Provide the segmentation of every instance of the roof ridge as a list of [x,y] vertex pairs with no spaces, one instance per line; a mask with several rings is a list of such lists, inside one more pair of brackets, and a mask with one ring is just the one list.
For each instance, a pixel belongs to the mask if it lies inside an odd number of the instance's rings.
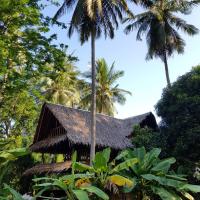
[[[47,103],[48,102],[44,103],[48,106],[48,105],[57,106],[63,107],[69,109],[80,111],[90,113],[90,111],[78,108],[74,108],[67,106],[61,105],[63,104],[59,104]],[[123,119],[117,118],[115,117],[100,113],[95,113],[98,115],[107,117],[112,118],[118,120],[125,120]]]
[[125,120],[126,120],[139,117],[146,116],[152,114],[151,110],[150,112],[145,113],[138,115],[126,118],[122,119]]
[[[122,121],[138,117],[148,115],[153,113],[150,111],[139,115],[132,116],[127,118],[123,118],[123,119],[118,118],[104,114],[100,113],[96,113],[97,115],[102,116],[108,117],[111,118]],[[60,104],[51,103],[47,102],[45,102],[45,104],[54,106],[58,106],[63,107],[69,109],[80,111],[90,113],[90,111],[84,109],[78,108],[74,108]]]

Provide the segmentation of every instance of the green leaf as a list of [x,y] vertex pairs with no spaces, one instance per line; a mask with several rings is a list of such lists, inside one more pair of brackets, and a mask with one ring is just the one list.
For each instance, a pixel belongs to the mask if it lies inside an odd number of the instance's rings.
[[77,158],[77,152],[75,151],[72,155],[72,174],[76,173],[75,172],[75,165]]
[[115,167],[112,169],[110,173],[113,174],[111,173],[122,171],[120,170],[129,169],[127,168],[131,167],[137,163],[138,163],[138,159],[136,158],[132,158],[134,159],[129,159],[119,164]]
[[74,178],[77,179],[90,178],[94,176],[94,174],[92,174],[86,173],[88,174],[82,173],[84,174],[78,174],[70,175],[66,175],[59,178],[59,180],[63,180],[61,181],[65,180],[69,180]]
[[183,182],[176,180],[172,179],[168,179],[165,177],[157,176],[150,174],[143,174],[145,175],[140,175],[145,179],[151,181],[155,181],[164,186],[168,186],[173,187],[177,189],[178,189],[184,186],[185,184],[185,182]]
[[167,190],[161,187],[157,187],[153,186],[151,188],[153,192],[159,196],[161,196],[159,197],[163,200],[182,200],[178,195],[173,192]]
[[[68,189],[66,184],[61,180],[55,179],[46,178],[46,179],[44,177],[43,179],[39,179],[40,181],[42,180],[48,180],[53,182],[48,182],[37,184],[36,183],[35,187],[39,187],[43,188],[46,187],[50,187],[54,186],[59,188],[63,190],[64,191],[66,191]],[[34,180],[35,182],[37,181],[35,180]]]
[[72,190],[73,194],[74,193],[78,200],[89,200],[89,198],[87,192],[86,192],[82,190]]
[[107,194],[98,188],[94,186],[89,186],[87,187],[81,187],[81,189],[85,190],[91,193],[95,194],[100,198],[105,200],[109,200],[109,198]]
[[133,152],[130,150],[123,150],[123,151],[119,153],[119,155],[114,159],[117,160],[126,159],[130,152]]
[[1,161],[0,159],[1,163],[2,163],[7,160],[11,160],[10,161],[17,159],[15,156],[7,152],[2,152],[0,153],[0,157]]
[[14,199],[17,200],[23,200],[22,195],[20,194],[16,191],[10,187],[6,184],[4,184],[4,188],[10,192],[12,194]]
[[109,148],[107,148],[102,151],[102,155],[105,159],[107,164],[109,162],[110,158],[111,149]]
[[146,154],[146,151],[144,147],[140,147],[142,148],[138,148],[134,149],[133,153],[135,157],[137,157],[140,163],[141,162],[142,162]]
[[101,152],[97,152],[95,156],[95,158],[93,162],[93,165],[96,170],[106,170],[108,162],[109,162],[110,156],[110,152],[111,152],[110,148],[106,148],[108,149],[105,149]]
[[161,149],[157,148],[155,148],[153,149],[145,155],[144,161],[143,162],[143,166],[148,167],[150,167],[153,163],[156,159],[157,160],[161,152]]
[[27,149],[28,148],[19,148],[15,149],[9,150],[7,152],[11,154],[16,157],[19,157],[27,155],[30,153]]
[[157,164],[157,165],[152,168],[151,171],[157,172],[162,171],[166,173],[168,172],[172,164],[173,164],[177,161],[176,160],[175,158],[170,158],[162,160],[158,163]]
[[186,184],[180,188],[180,190],[184,190],[189,191],[196,193],[200,193],[200,186],[198,185]]
[[53,182],[52,185],[55,186],[56,186],[60,188],[65,191],[68,189],[67,185],[61,181],[59,180],[57,180]]
[[72,155],[72,163],[75,163],[77,159],[77,152],[75,151]]
[[53,184],[51,183],[41,183],[34,186],[37,187],[46,187],[53,186]]
[[187,181],[187,179],[182,177],[183,176],[177,175],[166,175],[167,178],[171,178],[177,180],[183,181]]
[[78,172],[83,172],[87,171],[94,172],[94,168],[88,165],[78,162],[76,162],[74,166],[75,170],[80,171]]

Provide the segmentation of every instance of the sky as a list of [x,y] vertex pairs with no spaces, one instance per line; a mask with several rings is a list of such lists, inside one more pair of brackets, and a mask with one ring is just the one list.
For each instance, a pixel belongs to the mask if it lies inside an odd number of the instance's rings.
[[[115,61],[115,70],[124,70],[125,76],[119,79],[119,87],[132,92],[132,96],[125,96],[128,98],[124,106],[116,104],[117,112],[116,117],[121,118],[126,118],[152,111],[156,116],[155,107],[156,103],[158,102],[162,95],[163,88],[166,88],[166,81],[164,67],[163,63],[158,58],[150,61],[145,60],[147,49],[145,37],[143,37],[143,41],[136,41],[136,30],[128,35],[124,35],[124,26],[120,26],[118,30],[115,33],[115,38],[111,40],[107,38],[102,37],[96,41],[96,59],[105,58],[108,64],[110,65]],[[182,32],[181,34],[186,43],[185,52],[182,56],[176,54],[168,60],[171,82],[176,81],[178,77],[190,71],[192,67],[200,64],[200,34],[193,37],[187,36]],[[83,72],[90,69],[90,57],[91,51],[90,46],[90,41],[81,46],[77,33],[75,34],[69,39],[66,30],[59,29],[58,27],[51,27],[51,32],[55,32],[58,34],[57,43],[63,43],[69,46],[68,53],[72,53],[80,60],[75,64],[81,72]],[[194,25],[200,29],[200,7],[195,7],[190,15],[184,16],[181,15],[187,22]],[[57,8],[52,6],[45,9],[45,14],[52,17],[55,13]],[[70,13],[66,13],[66,15],[59,20],[65,22],[69,22]],[[141,8],[133,6],[133,12],[136,14],[141,12]]]

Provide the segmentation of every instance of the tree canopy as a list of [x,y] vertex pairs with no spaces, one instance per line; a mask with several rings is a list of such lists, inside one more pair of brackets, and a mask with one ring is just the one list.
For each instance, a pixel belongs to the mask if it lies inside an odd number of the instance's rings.
[[157,113],[162,119],[162,128],[167,136],[168,145],[167,150],[169,154],[174,156],[183,163],[188,161],[187,165],[198,161],[200,157],[199,148],[200,150],[200,114],[199,116],[200,110],[200,66],[197,66],[192,69],[192,71],[178,78],[178,80],[173,84],[171,88],[164,89],[161,100],[157,103],[156,107]]
[[[40,81],[43,77],[51,77],[52,67],[54,71],[62,71],[67,58],[70,63],[75,59],[66,53],[67,46],[62,44],[54,45],[53,42],[56,38],[56,34],[48,34],[51,19],[43,16],[42,12],[44,7],[40,1],[32,0],[21,0],[17,1],[11,0],[2,0],[0,6],[0,114],[0,134],[8,135],[9,134],[31,134],[35,129],[35,123],[39,113],[40,105],[45,99],[41,90]],[[51,70],[49,67],[51,65]]]

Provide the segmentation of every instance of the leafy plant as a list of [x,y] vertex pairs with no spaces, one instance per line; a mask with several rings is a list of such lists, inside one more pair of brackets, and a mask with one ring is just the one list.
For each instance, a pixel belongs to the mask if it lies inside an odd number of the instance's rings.
[[175,158],[159,159],[159,154],[160,156],[161,150],[157,148],[155,148],[147,153],[143,146],[142,148],[137,148],[133,150],[126,150],[121,153],[117,158],[118,160],[137,159],[138,161],[137,163],[129,168],[129,170],[124,170],[124,174],[128,177],[130,177],[136,182],[133,188],[124,192],[131,192],[134,197],[139,200],[141,199],[150,198],[154,196],[157,200],[158,197],[163,200],[168,200],[175,199],[180,200],[184,198],[189,199],[189,200],[194,199],[189,192],[196,193],[200,192],[200,186],[188,184],[187,180],[184,175],[180,174],[176,174],[174,171],[170,171],[171,166],[176,162]]
[[36,182],[35,189],[39,191],[40,195],[41,195],[48,191],[51,193],[54,193],[55,189],[59,189],[60,190],[64,192],[62,193],[60,198],[63,199],[76,200],[74,199],[83,200],[89,200],[89,196],[94,195],[95,195],[100,198],[106,200],[110,199],[109,198],[106,193],[105,193],[100,189],[95,186],[90,182],[90,178],[92,177],[92,174],[82,173],[84,174],[75,174],[76,157],[77,157],[75,152],[72,157],[72,173],[69,175],[63,176],[59,178],[52,178],[46,177],[38,178],[34,179],[34,182]]
[[109,162],[110,158],[110,155],[111,151],[109,147],[101,152],[97,152],[94,160],[92,166],[91,166],[77,162],[75,164],[75,170],[79,170],[78,171],[92,174],[91,180],[92,182],[93,183],[101,188],[107,189],[110,192],[114,193],[118,193],[119,191],[118,187],[124,187],[129,188],[133,187],[135,183],[130,179],[125,177],[120,174],[121,171],[126,169],[127,170],[132,166],[138,162],[138,158],[131,158],[124,161],[118,164],[116,164],[114,159],[112,162]]
[[22,148],[10,149],[9,148],[10,143],[14,142],[11,140],[2,139],[1,141],[0,139],[0,172],[1,170],[0,179],[0,186],[1,188],[3,178],[6,173],[7,173],[9,166],[10,162],[13,161],[17,160],[18,158],[26,155],[30,153],[29,152],[26,148]]
[[24,199],[21,194],[20,194],[15,190],[11,188],[11,187],[6,184],[4,184],[4,188],[0,191],[0,199],[3,200],[9,200],[13,199],[18,200],[24,200]]

